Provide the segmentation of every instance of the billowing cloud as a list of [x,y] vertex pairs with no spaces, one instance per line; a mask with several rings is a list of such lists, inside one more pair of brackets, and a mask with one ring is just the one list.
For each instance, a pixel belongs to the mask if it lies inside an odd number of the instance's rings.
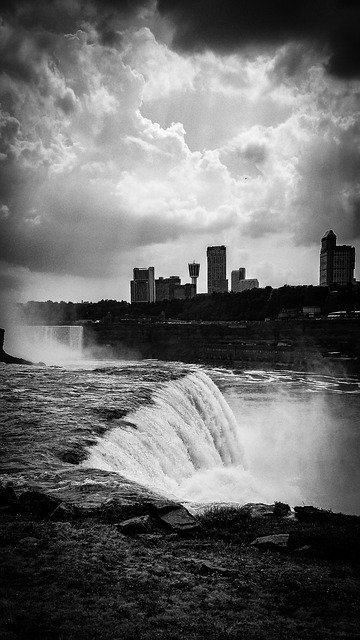
[[[352,70],[345,72],[345,53],[340,71],[340,41],[332,27],[335,23],[321,1],[317,16],[312,2],[296,6],[273,3],[274,16],[266,22],[269,4],[255,1],[258,17],[247,2],[238,3],[246,17],[239,28],[240,12],[231,2],[209,3],[196,36],[202,2],[192,4],[161,1],[118,2],[89,0],[55,0],[37,3],[8,1],[0,27],[0,249],[3,286],[22,292],[26,282],[40,295],[53,284],[79,292],[81,281],[96,292],[119,279],[119,289],[112,297],[128,297],[128,282],[132,266],[149,263],[185,277],[187,260],[202,259],[207,244],[228,243],[230,256],[249,255],[249,269],[256,278],[256,269],[272,275],[271,285],[283,284],[281,276],[289,282],[316,281],[319,238],[331,226],[343,241],[352,242],[359,238],[360,92]],[[342,30],[350,15],[357,16],[355,3],[332,3]],[[286,267],[290,244],[297,257],[297,272]],[[309,250],[314,250],[313,264],[309,268]],[[276,259],[280,269],[268,265]],[[219,16],[216,29],[210,23]]]

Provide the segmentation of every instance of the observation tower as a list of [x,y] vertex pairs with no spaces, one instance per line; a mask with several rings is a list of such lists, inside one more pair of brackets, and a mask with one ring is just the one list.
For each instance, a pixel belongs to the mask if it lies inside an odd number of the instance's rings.
[[200,265],[200,264],[193,261],[193,262],[188,264],[189,272],[189,273],[191,280],[192,285],[195,285],[195,294],[197,290],[197,278],[199,277]]

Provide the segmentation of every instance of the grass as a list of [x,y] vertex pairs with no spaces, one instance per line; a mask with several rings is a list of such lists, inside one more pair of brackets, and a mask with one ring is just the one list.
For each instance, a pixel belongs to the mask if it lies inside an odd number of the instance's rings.
[[[196,538],[185,538],[155,534],[129,538],[122,535],[115,524],[93,518],[79,519],[67,522],[34,521],[22,514],[2,513],[0,523],[1,586],[0,591],[0,626],[4,640],[150,640],[184,640],[214,639],[221,640],[269,640],[359,638],[359,571],[354,562],[325,557],[307,557],[294,553],[261,552],[247,544],[252,537],[290,528],[293,533],[328,535],[330,525],[312,525],[279,518],[246,518],[237,508],[212,508],[198,517],[202,529]],[[338,535],[358,536],[353,524],[337,526]]]

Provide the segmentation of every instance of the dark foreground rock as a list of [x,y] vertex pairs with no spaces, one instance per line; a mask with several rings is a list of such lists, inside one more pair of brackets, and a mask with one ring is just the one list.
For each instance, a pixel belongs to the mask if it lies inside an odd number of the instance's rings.
[[194,517],[183,505],[174,503],[156,504],[157,503],[151,505],[150,512],[158,523],[166,530],[178,533],[194,533],[199,529],[199,525]]
[[284,551],[288,549],[289,537],[288,532],[283,534],[277,534],[256,538],[250,545],[265,549],[272,549]]
[[142,516],[131,518],[122,522],[118,525],[118,529],[122,534],[127,535],[132,535],[145,534],[152,533],[155,528],[155,524],[153,520],[149,515],[144,515],[146,516]]

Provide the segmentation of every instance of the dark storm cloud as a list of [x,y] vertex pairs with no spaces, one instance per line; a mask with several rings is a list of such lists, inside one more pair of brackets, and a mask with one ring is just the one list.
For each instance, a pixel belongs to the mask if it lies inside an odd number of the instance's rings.
[[295,242],[300,245],[310,245],[316,241],[326,229],[331,228],[335,230],[341,228],[341,234],[345,240],[351,240],[360,237],[360,211],[358,194],[359,190],[360,160],[360,142],[359,127],[354,124],[348,131],[338,132],[336,138],[325,141],[320,137],[309,144],[298,163],[299,181],[294,203],[298,214],[298,219],[295,225]]
[[116,28],[118,19],[133,17],[143,8],[152,4],[150,0],[44,0],[37,2],[30,0],[7,0],[1,4],[1,13],[11,20],[15,20],[24,27],[45,30],[56,33],[74,32],[86,22],[93,24],[108,43],[114,44],[116,37]]
[[221,52],[229,52],[255,45],[279,45],[293,41],[300,42],[304,41],[320,49],[328,57],[327,68],[328,72],[340,77],[352,78],[360,76],[360,54],[359,39],[360,17],[360,3],[356,0],[295,0],[191,0],[159,0],[157,5],[160,13],[172,22],[174,30],[173,46],[182,50],[189,51],[211,49]]

